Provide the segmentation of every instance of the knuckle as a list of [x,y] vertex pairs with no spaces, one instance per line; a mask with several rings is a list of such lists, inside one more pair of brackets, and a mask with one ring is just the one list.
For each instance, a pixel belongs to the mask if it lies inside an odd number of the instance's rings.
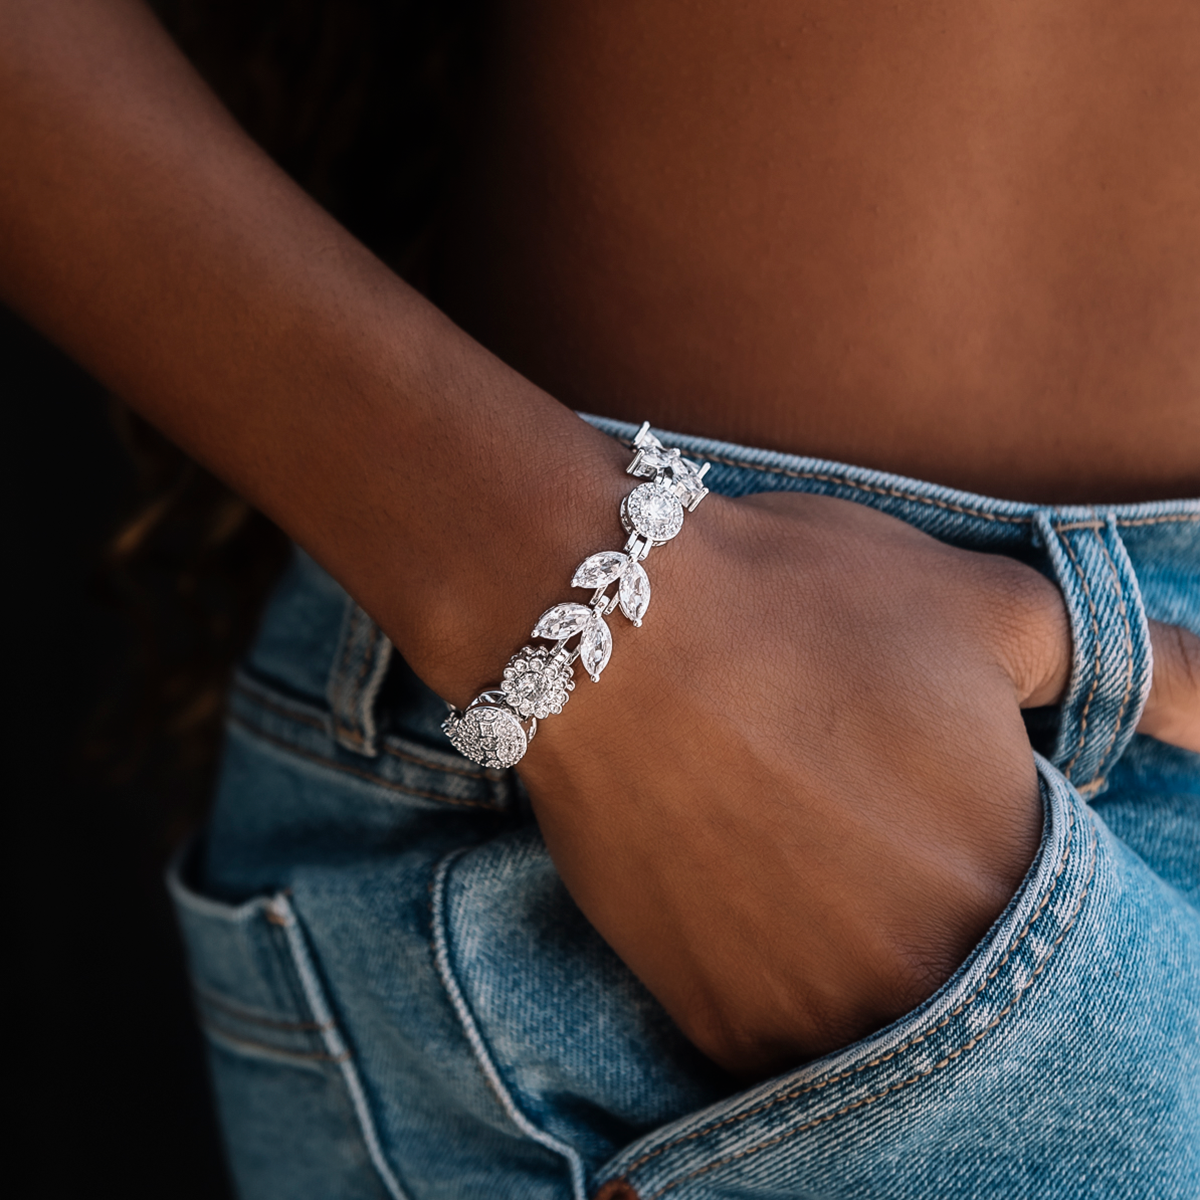
[[1150,694],[1138,729],[1169,743],[1200,751],[1200,638],[1187,629],[1150,620],[1149,624],[1154,663]]
[[1178,705],[1194,705],[1200,698],[1200,637],[1179,626],[1151,622],[1150,627],[1154,661],[1153,687],[1158,701]]
[[1200,638],[1179,626],[1170,626],[1178,676],[1183,684],[1193,693],[1200,691]]
[[[1024,696],[1055,686],[1054,681],[1065,675],[1070,655],[1070,626],[1064,602],[1057,586],[1034,569],[1013,559],[1001,556],[986,556],[981,580],[984,598],[978,613],[978,624],[981,633]],[[1055,697],[1046,697],[1039,702],[1049,702]]]

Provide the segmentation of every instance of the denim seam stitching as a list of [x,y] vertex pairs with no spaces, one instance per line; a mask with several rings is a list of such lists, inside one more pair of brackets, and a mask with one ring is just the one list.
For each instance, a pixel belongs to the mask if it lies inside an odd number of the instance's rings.
[[1067,551],[1083,589],[1088,606],[1095,645],[1095,652],[1092,681],[1091,686],[1080,717],[1080,735],[1074,753],[1062,771],[1065,778],[1070,780],[1072,770],[1085,746],[1087,734],[1087,720],[1091,704],[1097,690],[1102,671],[1102,647],[1096,608],[1086,576],[1078,560],[1069,538],[1060,535],[1060,540]]
[[[1013,516],[991,513],[985,510],[921,495],[900,489],[862,483],[824,472],[806,471],[753,463],[727,456],[697,452],[696,456],[704,461],[786,477],[829,483],[875,494],[924,504],[998,523],[1015,524],[1031,524],[1033,516]],[[1181,521],[1200,521],[1200,516],[1191,514],[1167,514],[1155,517],[1116,519],[1118,524],[1141,525]],[[620,442],[632,446],[631,439],[620,438]]]
[[[292,719],[316,729],[326,731],[326,724],[318,718],[270,697],[242,680],[237,680],[232,686],[232,690],[240,693],[255,703],[281,716]],[[385,734],[382,748],[385,753],[400,760],[427,769],[456,775],[466,778],[483,781],[488,778],[485,772],[455,767],[418,756],[390,745]]]
[[358,1072],[347,1044],[343,1039],[325,1000],[312,958],[293,909],[285,893],[279,893],[269,902],[269,911],[274,913],[283,927],[288,947],[312,1016],[327,1027],[322,1031],[322,1038],[330,1055],[339,1067],[353,1107],[368,1154],[377,1173],[393,1200],[409,1200],[384,1153]]
[[738,1161],[848,1113],[867,1106],[940,1070],[979,1044],[1012,1010],[1023,995],[1035,982],[1076,921],[1091,887],[1097,861],[1097,840],[1094,825],[1091,829],[1089,868],[1080,893],[1065,925],[1029,977],[1016,991],[1005,1007],[978,1033],[932,1066],[873,1095],[854,1102],[749,1148],[710,1163],[666,1184],[651,1195],[647,1200],[655,1200],[669,1190],[731,1162]]
[[323,721],[318,718],[269,698],[239,682],[234,684],[233,690],[242,694],[255,703],[283,717],[297,721],[317,730],[326,731],[327,727]]
[[252,735],[311,762],[337,772],[349,774],[386,790],[433,801],[450,806],[480,808],[492,812],[505,812],[503,808],[490,802],[449,797],[445,795],[411,787],[388,780],[363,769],[337,762],[327,757],[300,747],[278,736],[268,733],[237,714],[231,714],[228,719],[231,724],[238,725]]
[[1117,592],[1118,606],[1124,629],[1124,638],[1126,654],[1126,681],[1125,690],[1112,733],[1096,768],[1095,781],[1098,785],[1102,780],[1104,767],[1115,746],[1127,712],[1132,692],[1134,662],[1132,632],[1119,571],[1098,529],[1095,535],[1113,577]]
[[373,734],[374,718],[373,712],[367,711],[363,701],[363,683],[368,674],[368,669],[377,657],[380,643],[384,636],[380,627],[372,622],[373,635],[369,644],[363,655],[355,682],[356,718],[359,723],[359,728],[351,729],[342,728],[342,732],[361,745],[365,745],[369,739],[365,731],[370,724]]
[[565,1159],[569,1170],[575,1200],[587,1200],[584,1169],[581,1157],[576,1150],[535,1125],[521,1109],[500,1076],[497,1066],[459,984],[450,960],[445,911],[445,891],[448,886],[449,868],[467,851],[460,849],[451,852],[439,862],[431,878],[429,887],[431,898],[430,910],[432,945],[437,972],[486,1082],[508,1117],[524,1135]]
[[1127,526],[1141,526],[1153,524],[1177,522],[1186,522],[1193,523],[1200,522],[1200,515],[1185,513],[1181,514],[1167,514],[1155,517],[1135,518],[1114,518],[1116,524]]
[[340,1065],[350,1058],[348,1051],[337,1057],[327,1052],[305,1052],[286,1049],[262,1042],[235,1036],[211,1021],[201,1021],[201,1026],[208,1034],[241,1047],[268,1052],[273,1055],[305,1061],[324,1061]]
[[293,1022],[263,1017],[243,1008],[193,981],[193,990],[202,1005],[209,1005],[241,1020],[268,1028],[289,1032],[322,1032],[326,1026],[315,1022]]
[[651,1159],[677,1146],[762,1113],[777,1105],[840,1082],[862,1072],[888,1062],[925,1040],[961,1014],[980,997],[1018,948],[1047,907],[1068,860],[1073,842],[1075,829],[1075,814],[1071,809],[1066,843],[1060,860],[1043,896],[1024,927],[1008,947],[1002,957],[983,979],[975,991],[937,1022],[909,1040],[880,1056],[816,1083],[775,1096],[755,1108],[690,1133],[649,1152],[625,1169],[629,1172],[634,1171]]
[[[333,713],[336,732],[361,745],[366,743],[367,735],[364,731],[366,723],[365,716],[357,711],[357,707],[361,702],[363,681],[376,652],[382,633],[379,627],[371,621],[372,633],[370,642],[364,650],[354,682],[354,704],[350,706],[357,724],[354,728],[346,726],[338,712]],[[370,619],[360,605],[352,601],[354,610],[338,675],[344,674],[360,618]]]
[[1017,517],[997,514],[929,497],[925,497],[900,489],[862,483],[824,472],[806,471],[744,462],[729,456],[698,454],[704,460],[741,469],[749,469],[764,473],[799,479],[805,479],[847,487],[873,494],[916,502],[1000,523],[1017,524],[1029,524],[1033,517]]
[[[349,661],[355,635],[362,610],[354,601],[348,599],[348,603],[352,606],[349,619],[349,626],[346,631],[337,670],[337,679],[341,682],[344,678]],[[346,730],[335,705],[331,705],[335,733],[347,732],[352,734],[351,730]]]
[[443,772],[478,781],[486,781],[488,777],[484,771],[475,771],[436,763],[431,760],[423,759],[389,745],[385,736],[383,747],[385,753],[400,760],[431,770]]

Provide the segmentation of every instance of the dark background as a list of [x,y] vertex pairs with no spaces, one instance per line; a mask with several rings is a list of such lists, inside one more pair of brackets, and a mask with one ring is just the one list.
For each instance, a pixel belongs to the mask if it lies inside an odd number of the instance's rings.
[[0,308],[0,360],[9,430],[5,443],[15,557],[7,571],[16,723],[10,744],[8,810],[17,817],[17,837],[9,836],[11,910],[23,950],[12,962],[9,985],[21,999],[15,1035],[19,1069],[9,1098],[18,1097],[33,1135],[13,1148],[38,1179],[33,1195],[78,1196],[97,1189],[124,1197],[222,1198],[230,1195],[211,1107],[200,1037],[193,1020],[178,938],[161,881],[169,801],[142,772],[125,770],[88,752],[107,702],[129,691],[138,633],[104,579],[102,550],[138,498],[133,467],[108,415],[108,396],[88,376],[10,313]]

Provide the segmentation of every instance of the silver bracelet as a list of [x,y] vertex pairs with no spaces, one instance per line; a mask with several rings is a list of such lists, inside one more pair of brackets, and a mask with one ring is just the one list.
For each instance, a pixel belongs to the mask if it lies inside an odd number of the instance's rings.
[[[618,607],[635,626],[640,626],[650,601],[650,583],[642,563],[651,549],[674,538],[682,527],[685,511],[693,512],[708,492],[702,481],[709,468],[682,458],[679,449],[665,449],[644,422],[633,441],[634,455],[626,473],[651,480],[638,486],[621,502],[620,519],[629,536],[622,551],[602,551],[587,558],[576,570],[570,586],[594,589],[588,603],[566,602],[554,606],[541,615],[530,636],[551,646],[526,645],[509,659],[499,686],[484,691],[463,710],[452,708],[442,727],[454,747],[467,758],[487,768],[510,768],[519,762],[536,732],[538,720],[561,712],[575,686],[573,665],[578,658],[593,682],[598,682],[612,651],[611,633],[604,619]],[[579,641],[572,650],[567,644],[577,637]],[[607,592],[616,583],[616,594]]]

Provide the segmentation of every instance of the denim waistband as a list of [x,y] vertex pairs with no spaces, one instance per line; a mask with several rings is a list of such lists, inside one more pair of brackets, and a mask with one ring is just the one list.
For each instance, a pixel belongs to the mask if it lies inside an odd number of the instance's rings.
[[[1074,643],[1071,676],[1048,757],[1085,796],[1097,794],[1132,736],[1149,691],[1152,669],[1145,596],[1129,553],[1155,560],[1157,589],[1155,617],[1178,624],[1194,617],[1200,558],[1200,500],[1191,499],[1118,505],[1049,506],[1001,500],[866,468],[665,432],[663,442],[711,465],[708,479],[711,489],[731,497],[769,490],[796,490],[858,502],[890,514],[943,541],[966,548],[997,551],[1024,559],[1054,578],[1064,594]],[[604,418],[585,416],[594,426],[621,440],[630,440],[636,427]]]
[[[1113,505],[1048,506],[991,498],[871,469],[656,430],[663,443],[711,465],[706,481],[714,492],[734,496],[777,490],[803,491],[862,503],[894,516],[949,544],[1019,557],[1057,581],[1066,600],[1073,640],[1073,660],[1067,694],[1045,724],[1045,754],[1085,796],[1098,794],[1132,736],[1149,689],[1152,667],[1147,616],[1200,631],[1200,499]],[[385,709],[404,734],[427,745],[435,766],[475,777],[445,742],[438,727],[445,708],[405,670],[379,627],[308,557],[299,553],[288,579],[277,592],[269,614],[249,665],[249,676],[260,673],[327,709],[337,744],[356,758],[380,759],[379,712]],[[631,441],[635,426],[589,415],[591,424],[619,440]]]

